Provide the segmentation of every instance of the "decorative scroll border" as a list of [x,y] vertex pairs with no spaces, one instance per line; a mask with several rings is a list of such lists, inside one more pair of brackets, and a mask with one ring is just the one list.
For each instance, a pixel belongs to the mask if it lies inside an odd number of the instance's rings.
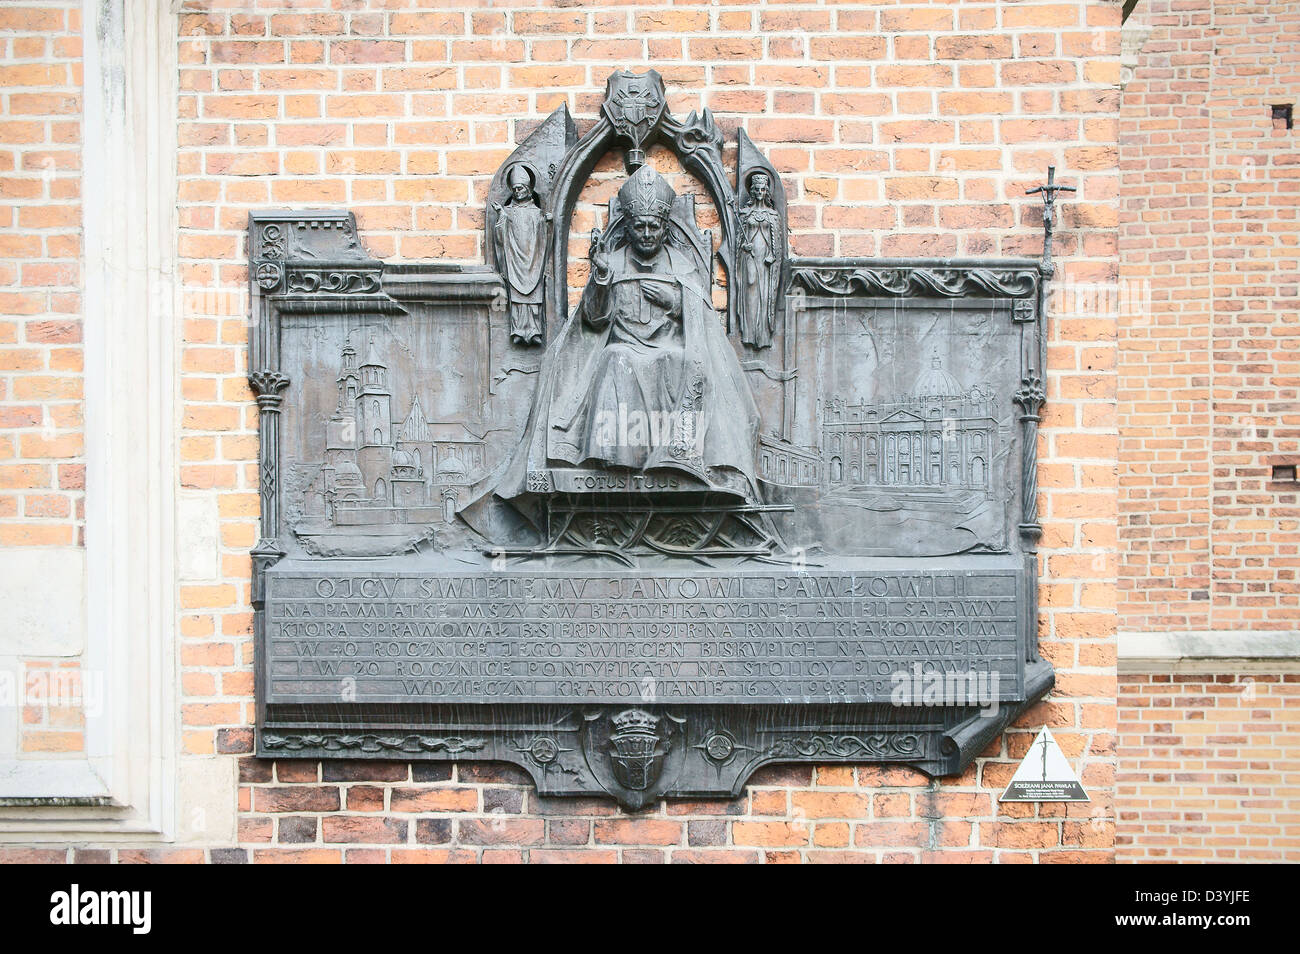
[[790,288],[817,295],[848,296],[920,297],[960,297],[979,296],[1029,299],[1037,295],[1040,279],[1038,264],[1002,268],[975,266],[971,267],[915,264],[858,265],[848,262],[806,264],[796,261],[791,268]]
[[488,744],[482,737],[443,736],[420,733],[390,734],[330,732],[289,733],[285,732],[264,732],[261,741],[262,747],[269,752],[301,752],[305,750],[319,750],[333,752],[399,752],[407,754],[438,753],[454,756],[481,750]]
[[905,761],[922,757],[925,752],[925,734],[913,731],[879,731],[859,734],[829,734],[819,733],[800,736],[787,736],[775,740],[765,754],[770,758],[835,759],[860,759],[880,761]]

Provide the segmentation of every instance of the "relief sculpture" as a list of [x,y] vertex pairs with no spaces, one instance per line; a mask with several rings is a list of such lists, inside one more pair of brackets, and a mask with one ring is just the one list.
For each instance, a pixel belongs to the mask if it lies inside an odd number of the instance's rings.
[[737,244],[737,264],[734,270],[737,291],[735,311],[742,343],[756,350],[769,349],[778,337],[778,321],[783,312],[780,296],[786,259],[787,233],[785,192],[779,174],[743,131],[738,132],[736,201],[738,209],[739,240]]
[[[253,552],[259,753],[269,756],[509,760],[526,768],[545,794],[608,794],[633,811],[662,798],[736,794],[758,766],[779,761],[900,761],[937,775],[959,772],[1012,718],[1051,688],[1052,668],[1037,654],[1036,453],[1044,348],[1042,301],[1051,259],[945,260],[806,259],[792,254],[782,177],[741,128],[727,162],[726,133],[707,109],[679,121],[666,106],[664,80],[652,71],[611,75],[602,106],[581,131],[563,106],[530,131],[492,177],[484,202],[485,264],[385,263],[370,257],[348,211],[256,211],[250,221],[253,310],[249,380],[258,394],[262,534]],[[613,151],[624,157],[600,209],[578,201],[602,157]],[[927,678],[948,694],[920,700]]]
[[[608,229],[592,234],[589,278],[577,306],[544,357],[533,405],[521,442],[483,505],[506,500],[543,532],[573,521],[557,522],[550,498],[557,493],[570,498],[591,490],[602,496],[644,488],[646,500],[628,500],[614,510],[646,517],[621,540],[625,549],[642,541],[658,510],[653,500],[658,490],[691,491],[702,511],[709,495],[757,502],[755,455],[758,413],[737,358],[712,307],[708,240],[695,229],[692,202],[683,200],[653,168],[642,164],[619,190]],[[562,542],[576,542],[574,534],[554,533],[542,553],[566,552]]]
[[618,192],[618,213],[605,235],[595,234],[590,257],[591,275],[575,313],[558,337],[539,381],[535,415],[526,434],[527,459],[541,467],[550,462],[641,470],[672,469],[709,485],[711,474],[740,476],[752,483],[757,411],[742,379],[738,362],[712,309],[709,258],[687,234],[695,229],[670,185],[649,166],[642,166]]
[[780,278],[781,257],[778,250],[779,232],[779,217],[771,202],[771,178],[766,172],[756,172],[748,181],[749,200],[741,209],[739,215],[742,227],[741,262],[737,277],[741,285],[741,340],[756,348],[770,348],[775,330],[777,290]]
[[508,170],[507,179],[511,194],[506,206],[495,203],[496,218],[493,235],[500,272],[509,289],[509,336],[516,344],[535,345],[541,342],[543,331],[543,294],[542,275],[546,257],[547,223],[545,214],[539,206],[533,183],[533,174],[524,163],[517,163]]

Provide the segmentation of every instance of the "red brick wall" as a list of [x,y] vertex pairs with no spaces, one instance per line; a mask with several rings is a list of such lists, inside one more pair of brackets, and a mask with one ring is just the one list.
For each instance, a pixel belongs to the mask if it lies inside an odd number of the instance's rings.
[[1138,11],[1153,29],[1123,100],[1121,150],[1122,184],[1121,273],[1126,283],[1150,289],[1150,305],[1125,316],[1120,326],[1120,626],[1132,630],[1288,629],[1300,623],[1300,485],[1270,482],[1271,464],[1300,460],[1300,323],[1297,319],[1297,167],[1300,130],[1275,129],[1268,106],[1300,99],[1300,6],[1235,0],[1149,0]]
[[[272,204],[346,205],[356,210],[366,243],[380,257],[479,259],[481,203],[491,173],[533,123],[566,100],[583,126],[592,120],[611,69],[654,65],[664,76],[677,112],[709,105],[725,128],[743,125],[782,171],[791,200],[792,245],[801,254],[1038,254],[1037,205],[1022,194],[1053,161],[1082,188],[1066,217],[1058,247],[1066,279],[1113,280],[1115,264],[1118,9],[1113,4],[870,6],[583,6],[563,10],[489,7],[421,14],[373,9],[187,13],[181,20],[181,251],[190,280],[243,281],[241,234],[247,209]],[[1047,577],[1044,587],[1044,650],[1062,670],[1059,691],[1024,724],[1051,722],[1071,757],[1086,756],[1093,807],[997,810],[994,799],[1014,767],[996,746],[961,779],[934,785],[909,770],[768,770],[737,802],[673,805],[631,820],[603,803],[537,798],[514,770],[428,768],[386,767],[243,763],[240,838],[260,857],[307,850],[329,857],[395,857],[424,848],[465,860],[547,860],[577,851],[597,860],[811,860],[846,856],[866,860],[1109,858],[1113,712],[1113,517],[1112,323],[1089,316],[1063,316],[1051,338],[1053,385],[1044,450]],[[188,322],[184,482],[220,494],[227,550],[223,581],[184,590],[185,750],[247,752],[249,631],[246,549],[255,536],[254,407],[245,399],[242,313]],[[1007,740],[1015,756],[1032,740],[1022,732]]]
[[1297,800],[1295,779],[1300,771],[1300,732],[1296,732],[1294,712],[1300,704],[1300,674],[1252,670],[1238,673],[1124,673],[1120,681],[1119,762],[1116,849],[1119,860],[1127,862],[1300,862],[1300,804]]
[[[7,3],[0,7],[0,548],[80,547],[84,531],[84,451],[81,265],[81,133],[82,95],[80,3],[71,2]],[[50,705],[52,687],[71,687],[79,678],[79,662],[63,658],[13,657],[0,664],[0,671],[28,689],[26,703],[17,712],[0,710],[0,719],[17,719],[17,750],[28,755],[69,754],[84,749],[84,719],[80,706]],[[11,654],[0,634],[0,657]]]
[[[1152,29],[1123,98],[1121,118],[1121,276],[1132,287],[1149,289],[1149,305],[1122,317],[1120,325],[1120,626],[1134,632],[1193,630],[1295,630],[1300,619],[1296,566],[1300,565],[1300,485],[1270,482],[1271,464],[1300,460],[1300,322],[1296,313],[1298,131],[1275,127],[1269,105],[1300,100],[1300,4],[1143,0],[1136,19]],[[1218,673],[1121,675],[1117,853],[1122,860],[1300,860],[1294,775],[1300,736],[1294,667],[1236,674],[1236,664],[1225,662]]]
[[[519,139],[560,102],[567,102],[583,129],[592,121],[609,71],[657,67],[678,113],[708,105],[727,131],[743,125],[780,170],[789,195],[793,251],[811,255],[1039,255],[1040,203],[1024,195],[1052,163],[1079,192],[1066,204],[1057,234],[1058,277],[1064,284],[1113,283],[1117,275],[1119,6],[1114,2],[874,4],[753,3],[591,4],[486,3],[433,12],[394,2],[287,0],[284,8],[189,1],[178,20],[179,270],[187,289],[182,348],[181,489],[213,502],[221,523],[219,576],[180,586],[181,759],[239,759],[238,842],[169,849],[113,848],[117,859],[632,861],[1109,861],[1112,857],[1115,724],[1116,320],[1093,310],[1059,308],[1049,328],[1049,397],[1041,438],[1042,591],[1041,647],[1058,669],[1057,689],[958,778],[934,782],[910,770],[873,767],[770,768],[735,801],[672,803],[632,817],[599,800],[540,799],[518,771],[504,766],[265,762],[250,758],[253,712],[249,549],[257,539],[256,410],[246,383],[245,223],[248,210],[276,205],[351,207],[370,251],[385,258],[482,260],[481,203],[491,174]],[[1043,723],[1049,724],[1094,798],[1089,805],[997,805],[997,796]]]
[[34,5],[7,3],[0,7],[0,547],[78,545],[83,521],[81,294],[80,256],[81,78],[80,3],[60,2]]

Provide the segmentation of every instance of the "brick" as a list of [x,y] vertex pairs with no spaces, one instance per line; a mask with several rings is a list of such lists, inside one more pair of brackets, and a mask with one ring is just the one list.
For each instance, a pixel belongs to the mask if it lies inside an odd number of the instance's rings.
[[422,844],[445,844],[451,841],[453,834],[453,827],[451,819],[421,818],[416,821],[415,834],[415,840]]
[[500,816],[491,820],[465,819],[459,823],[459,838],[462,843],[480,845],[538,845],[544,843],[545,825],[543,819],[513,819]]
[[390,34],[412,34],[424,36],[446,35],[453,36],[462,34],[465,29],[465,18],[463,13],[455,12],[424,12],[420,13],[396,13],[391,16],[389,24]]
[[601,819],[594,823],[594,840],[599,844],[670,845],[681,844],[684,831],[682,823],[675,821],[662,821],[654,819]]
[[470,788],[414,789],[410,788],[394,788],[391,797],[391,811],[396,812],[470,812],[478,810],[479,806],[478,790]]
[[342,853],[337,849],[318,848],[314,849],[262,848],[253,850],[253,861],[257,864],[339,864],[343,862]]
[[341,843],[386,844],[406,842],[409,822],[386,818],[372,818],[341,816],[326,816],[321,821],[321,840],[327,844]]
[[762,857],[758,851],[734,849],[677,849],[672,852],[670,862],[676,864],[754,864],[761,863]]
[[734,844],[767,847],[790,845],[795,846],[808,844],[810,831],[806,824],[794,822],[751,822],[735,821],[732,826],[732,839]]
[[611,864],[618,860],[617,852],[611,849],[551,849],[537,848],[529,851],[529,862],[536,864]]
[[404,849],[392,848],[391,853],[391,863],[396,864],[472,864],[478,861],[478,857],[474,851],[465,849]]
[[316,818],[308,816],[290,816],[279,819],[277,826],[277,840],[281,843],[302,843],[315,842],[317,837],[318,823]]
[[809,818],[858,818],[867,816],[870,806],[870,797],[865,794],[833,792],[795,792],[792,796],[792,806],[796,814]]
[[911,846],[922,847],[928,843],[929,835],[929,825],[912,822],[873,822],[854,826],[854,844],[859,847],[894,847]]
[[1009,37],[998,35],[972,35],[966,36],[937,37],[935,41],[935,53],[940,60],[959,59],[1005,59],[1010,57],[1012,53],[1011,41]]
[[124,848],[118,850],[117,859],[118,864],[201,864],[205,859],[202,849],[162,848],[144,849]]
[[254,805],[257,811],[274,812],[339,812],[341,805],[338,787],[293,787],[291,788],[260,788],[255,790]]
[[953,23],[953,11],[945,9],[934,9],[922,7],[908,7],[900,9],[883,9],[880,14],[880,28],[885,32],[945,32],[951,30]]

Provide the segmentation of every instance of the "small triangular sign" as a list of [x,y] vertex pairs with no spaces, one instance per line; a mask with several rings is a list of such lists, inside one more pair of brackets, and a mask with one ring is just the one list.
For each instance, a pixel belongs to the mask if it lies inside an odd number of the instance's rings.
[[1086,802],[1090,799],[1048,728],[1043,727],[1013,776],[1009,785],[1000,798],[1000,802]]

